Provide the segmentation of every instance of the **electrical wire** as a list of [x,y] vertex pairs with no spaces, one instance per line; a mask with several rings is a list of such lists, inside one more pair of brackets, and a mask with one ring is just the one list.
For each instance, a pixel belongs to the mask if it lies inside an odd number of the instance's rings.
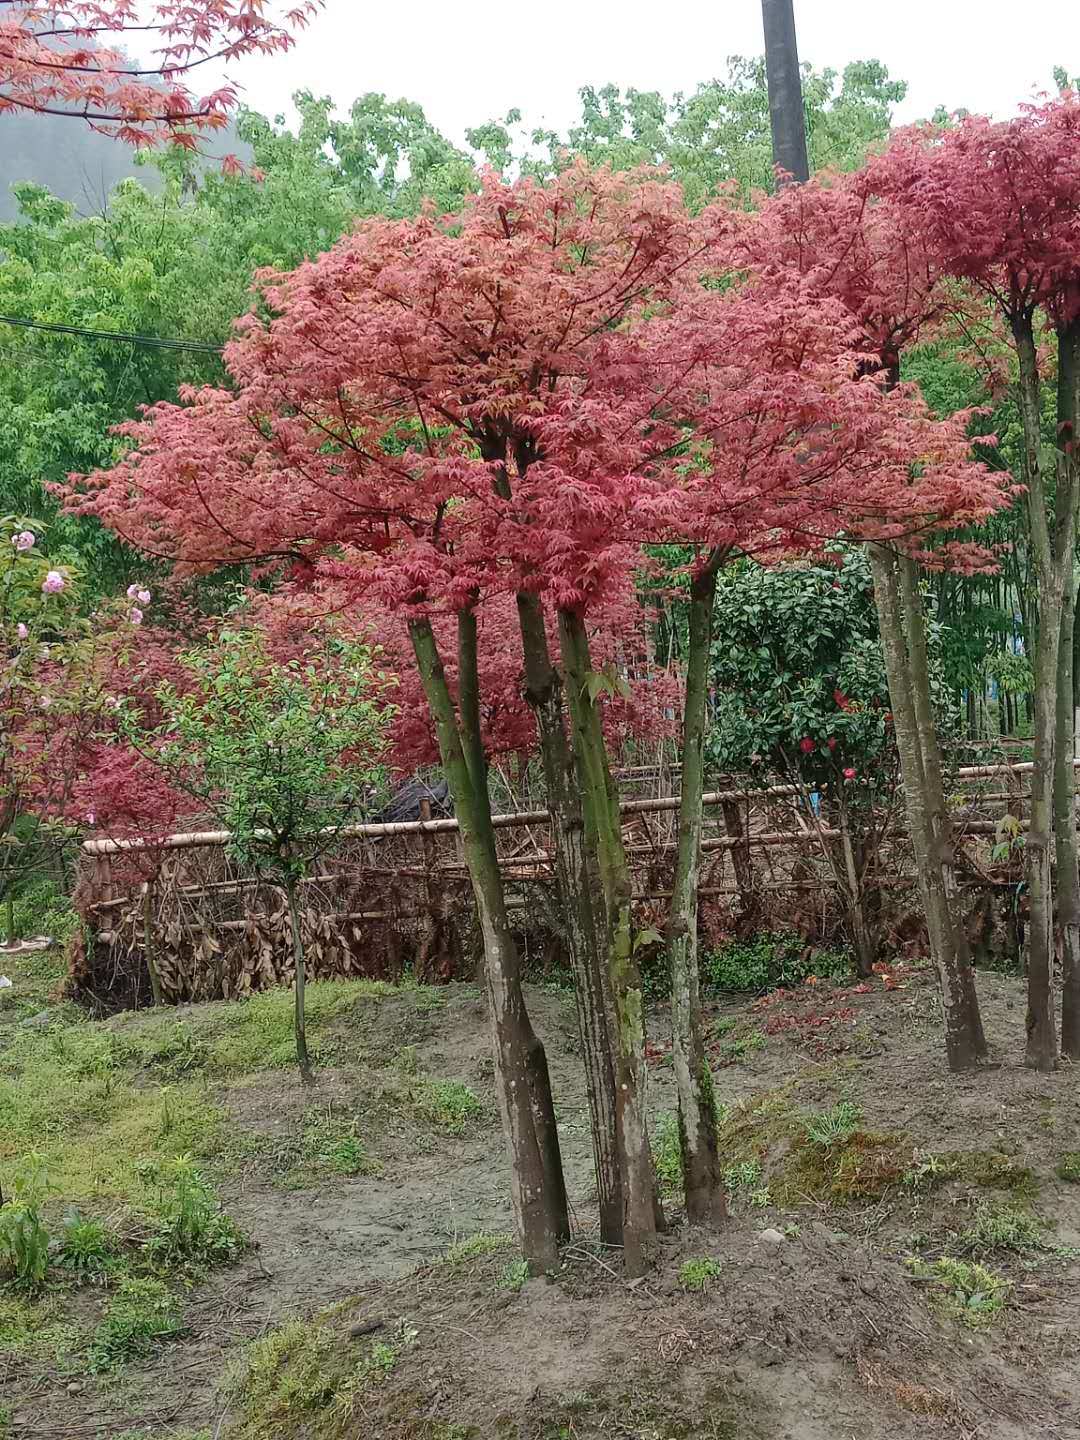
[[84,327],[36,321],[20,317],[0,315],[0,323],[19,328],[48,332],[98,340],[123,342],[150,348],[208,354],[221,354],[224,346],[210,342],[164,338],[123,332],[91,329]]

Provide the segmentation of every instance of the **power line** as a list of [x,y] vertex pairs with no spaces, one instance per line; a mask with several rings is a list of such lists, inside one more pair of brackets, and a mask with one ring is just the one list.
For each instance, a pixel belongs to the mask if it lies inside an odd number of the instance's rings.
[[207,354],[221,354],[224,346],[210,342],[165,338],[122,332],[99,330],[76,326],[30,320],[22,317],[0,315],[0,322],[14,327],[99,340],[124,342],[149,348]]

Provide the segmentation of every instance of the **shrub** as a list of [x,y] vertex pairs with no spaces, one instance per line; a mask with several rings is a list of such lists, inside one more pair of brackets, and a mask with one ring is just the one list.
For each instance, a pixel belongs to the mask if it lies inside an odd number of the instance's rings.
[[859,1107],[850,1101],[840,1101],[828,1110],[816,1114],[808,1118],[805,1124],[806,1137],[814,1144],[829,1147],[847,1140],[855,1133],[861,1114]]
[[808,952],[804,941],[797,934],[760,934],[747,941],[732,940],[711,951],[703,952],[701,959],[701,981],[705,990],[756,993],[775,988],[798,986],[812,974],[820,978],[846,979],[852,972],[852,961],[846,950],[816,949]]
[[1056,1168],[1057,1177],[1068,1183],[1080,1183],[1080,1152],[1072,1152],[1063,1156]]
[[84,1220],[74,1211],[65,1222],[58,1262],[61,1266],[71,1271],[80,1282],[96,1283],[104,1279],[115,1267],[118,1256],[118,1247],[115,1239],[102,1222],[95,1220]]

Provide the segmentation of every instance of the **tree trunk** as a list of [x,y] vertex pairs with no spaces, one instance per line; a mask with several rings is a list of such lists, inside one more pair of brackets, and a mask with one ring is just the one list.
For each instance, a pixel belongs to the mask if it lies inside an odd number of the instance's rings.
[[306,1039],[305,998],[305,959],[295,881],[290,875],[285,884],[290,919],[295,973],[294,1033],[298,1065],[302,1080],[307,1085],[312,1085],[314,1081]]
[[142,898],[142,924],[144,957],[151,985],[153,1007],[160,1007],[163,1002],[159,973],[157,967],[154,940],[153,911],[153,887],[150,881],[143,885]]
[[846,880],[848,926],[856,960],[856,968],[860,978],[873,976],[873,966],[878,958],[878,939],[876,927],[871,921],[866,902],[863,874],[851,831],[849,807],[842,793],[840,804],[839,826],[843,860],[843,874]]
[[956,879],[954,826],[946,799],[938,737],[931,701],[929,664],[923,607],[918,585],[918,574],[915,562],[906,556],[897,560],[900,602],[908,660],[908,670],[931,836],[949,910],[950,926],[957,975],[965,997],[972,1039],[977,1056],[984,1059],[988,1052],[983,1028],[967,934],[958,904],[958,884]]
[[[566,1199],[544,1050],[529,1021],[521,985],[519,957],[509,925],[496,851],[474,699],[470,693],[470,676],[459,693],[470,717],[459,724],[433,630],[427,618],[409,621],[410,638],[425,693],[434,720],[442,763],[453,798],[481,930],[491,1020],[496,1076],[504,1126],[510,1152],[512,1200],[524,1257],[535,1274],[557,1266],[560,1243],[570,1237]],[[459,627],[459,657],[470,670],[469,644],[475,657],[475,629],[467,623]]]
[[686,1210],[690,1224],[718,1225],[727,1214],[717,1142],[717,1125],[712,1076],[702,1036],[698,950],[698,894],[700,873],[707,689],[718,559],[712,560],[690,583],[689,632],[684,709],[682,765],[676,858],[672,895],[665,937],[671,969],[672,1053],[678,1092],[679,1131]]
[[592,669],[587,636],[582,619],[571,611],[559,610],[560,649],[573,728],[573,744],[586,822],[595,839],[604,906],[603,948],[605,952],[616,1025],[615,1071],[623,1201],[624,1265],[630,1276],[642,1275],[650,1263],[656,1234],[655,1183],[646,1120],[646,1077],[642,989],[634,945],[631,905],[631,882],[622,839],[620,808],[610,773],[597,698],[589,689],[596,677]]
[[762,0],[768,93],[774,164],[797,184],[810,179],[802,89],[792,0]]
[[721,806],[726,836],[736,842],[730,850],[734,875],[739,897],[740,915],[740,933],[747,933],[752,929],[757,917],[758,903],[754,880],[754,872],[748,836],[744,825],[742,805],[738,800],[724,800]]
[[977,1037],[973,1030],[970,999],[957,956],[952,917],[935,843],[913,692],[910,661],[901,612],[894,557],[877,545],[868,546],[874,581],[874,591],[910,832],[928,928],[932,958],[938,971],[942,990],[947,1060],[950,1070],[958,1071],[975,1066],[979,1057]]
[[1055,743],[1054,816],[1058,927],[1061,941],[1062,979],[1061,1054],[1070,1059],[1080,1059],[1080,872],[1078,868],[1076,821],[1075,744],[1073,697],[1073,643],[1075,623],[1075,608],[1071,588],[1062,610],[1060,645],[1060,675],[1057,706],[1057,731]]
[[605,1244],[621,1246],[623,1242],[623,1204],[615,1087],[604,973],[600,961],[580,795],[564,723],[562,683],[551,659],[542,605],[536,594],[521,592],[517,597],[526,679],[526,697],[536,717],[554,845],[558,885],[563,908],[565,939],[573,977],[592,1128],[601,1238]]
[[1031,314],[1017,314],[1011,323],[1019,361],[1019,393],[1025,452],[1026,511],[1037,580],[1039,624],[1035,651],[1034,744],[1030,822],[1025,848],[1030,923],[1028,953],[1027,1065],[1045,1071],[1055,1068],[1057,1053],[1053,982],[1054,948],[1053,940],[1054,892],[1051,865],[1054,813],[1055,744],[1058,726],[1059,663],[1066,581],[1071,604],[1076,516],[1076,467],[1071,455],[1072,417],[1076,414],[1075,391],[1080,372],[1076,356],[1078,333],[1075,326],[1059,330],[1059,419],[1069,427],[1067,435],[1058,430],[1063,449],[1058,469],[1052,526],[1048,512],[1048,497],[1041,459],[1041,383]]

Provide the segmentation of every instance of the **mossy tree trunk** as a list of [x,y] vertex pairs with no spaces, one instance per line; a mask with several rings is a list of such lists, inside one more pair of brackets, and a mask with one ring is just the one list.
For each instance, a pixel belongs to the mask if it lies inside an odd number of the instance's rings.
[[566,945],[573,977],[592,1129],[601,1240],[617,1247],[623,1244],[623,1202],[615,1085],[604,971],[600,959],[581,798],[565,725],[562,679],[552,662],[543,608],[536,594],[521,592],[517,597],[526,679],[526,698],[536,717],[552,831]]
[[646,1119],[646,1077],[642,988],[634,943],[631,879],[622,838],[620,807],[609,766],[596,684],[601,678],[592,669],[587,633],[581,617],[572,611],[559,610],[560,649],[572,724],[573,744],[587,830],[595,838],[605,920],[600,939],[606,963],[615,1022],[614,1062],[622,1187],[624,1264],[631,1277],[643,1274],[651,1260],[657,1228],[655,1182]]
[[979,1058],[978,1037],[974,1029],[970,998],[957,951],[953,920],[934,837],[923,752],[917,723],[912,671],[902,615],[895,557],[881,547],[871,544],[869,553],[874,581],[874,592],[902,777],[909,828],[928,928],[932,957],[939,974],[943,1001],[947,1063],[954,1072],[975,1066]]
[[408,622],[410,637],[425,694],[433,717],[443,766],[454,802],[481,930],[493,1039],[497,1086],[510,1155],[512,1199],[523,1255],[535,1274],[558,1264],[560,1244],[570,1237],[567,1204],[546,1056],[528,1018],[521,982],[519,957],[508,921],[492,823],[483,747],[479,727],[475,618],[469,611],[459,614],[459,711],[455,710],[431,622],[421,617]]
[[163,1002],[162,990],[156,960],[153,907],[154,891],[153,883],[149,880],[143,885],[142,900],[142,924],[144,957],[151,985],[152,1001],[154,1007],[160,1007]]
[[672,1051],[678,1094],[679,1133],[687,1216],[692,1224],[718,1225],[727,1214],[717,1142],[717,1120],[711,1072],[702,1034],[698,948],[698,896],[700,876],[704,779],[704,746],[707,717],[708,674],[718,569],[724,557],[716,552],[690,584],[680,800],[674,881],[665,937],[671,971]]
[[1072,543],[1062,556],[1063,577],[1054,768],[1054,817],[1058,928],[1061,942],[1062,974],[1061,1054],[1072,1060],[1080,1059],[1080,875],[1077,852],[1075,759],[1077,746],[1076,715],[1076,628],[1075,537],[1078,476],[1075,449],[1080,401],[1080,323],[1059,331],[1058,395],[1059,489],[1064,482],[1073,493]]

